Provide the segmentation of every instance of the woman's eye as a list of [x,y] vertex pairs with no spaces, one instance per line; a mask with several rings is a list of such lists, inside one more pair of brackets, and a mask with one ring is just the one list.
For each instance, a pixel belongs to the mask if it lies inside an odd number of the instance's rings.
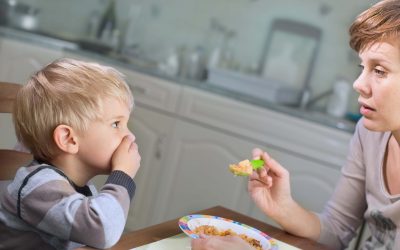
[[115,122],[113,122],[112,125],[113,128],[118,128],[119,127],[119,123],[121,122],[117,121]]
[[380,69],[376,68],[374,70],[375,74],[376,74],[381,77],[385,76],[386,74],[386,72]]

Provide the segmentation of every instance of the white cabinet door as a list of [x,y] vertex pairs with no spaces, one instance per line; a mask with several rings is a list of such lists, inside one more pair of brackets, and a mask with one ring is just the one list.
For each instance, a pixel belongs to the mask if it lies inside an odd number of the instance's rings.
[[286,152],[278,151],[272,149],[270,152],[290,173],[291,186],[293,198],[306,208],[316,212],[321,212],[323,209],[325,204],[332,194],[340,175],[340,170],[334,167],[293,155]]
[[165,159],[171,144],[171,134],[175,121],[174,119],[153,111],[143,108],[137,107],[133,112],[129,126],[136,137],[136,141],[139,147],[139,152],[141,156],[141,167],[134,179],[136,183],[136,193],[131,206],[127,223],[126,230],[133,230],[149,226],[157,223],[152,213],[151,213],[156,201],[155,197],[159,187],[159,180],[165,178],[162,174],[165,164]]
[[305,207],[314,211],[321,211],[325,203],[331,195],[340,173],[337,169],[328,166],[326,167],[317,162],[299,157],[264,145],[258,145],[254,142],[246,140],[209,128],[178,120],[167,159],[161,173],[162,178],[159,179],[159,186],[156,206],[154,208],[154,215],[159,222],[185,215],[193,211],[219,205],[227,207],[259,219],[273,223],[253,203],[247,192],[247,178],[233,176],[228,170],[228,164],[251,158],[251,150],[256,147],[264,149],[290,171],[293,198]]
[[[295,201],[304,207],[312,211],[319,212],[323,210],[325,204],[329,199],[333,192],[340,174],[340,170],[334,167],[312,160],[304,158],[282,150],[266,146],[263,147],[270,155],[289,171],[290,175],[290,182],[292,195]],[[276,225],[273,221],[268,218],[254,204],[248,215],[258,219],[266,221],[271,224]]]
[[49,49],[44,47],[23,42],[16,40],[3,38],[0,53],[0,81],[6,81],[24,84],[32,73],[40,69],[47,64],[63,56],[62,50]]
[[183,216],[194,211],[220,205],[230,208],[243,213],[249,213],[251,206],[251,202],[247,193],[247,177],[235,177],[228,169],[229,163],[234,163],[240,160],[250,158],[252,148],[257,147],[254,143],[237,138],[214,130],[206,127],[195,125],[191,123],[183,121],[178,121],[175,128],[175,133],[173,137],[172,142],[169,146],[169,153],[166,160],[163,164],[163,170],[160,174],[158,196],[154,198],[157,200],[157,204],[154,208],[154,214],[159,222],[178,217]]

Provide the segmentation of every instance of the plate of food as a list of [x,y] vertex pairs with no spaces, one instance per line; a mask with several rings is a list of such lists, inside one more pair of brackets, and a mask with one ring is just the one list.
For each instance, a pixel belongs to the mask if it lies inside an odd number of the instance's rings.
[[245,224],[221,217],[217,216],[206,215],[196,214],[188,215],[180,218],[178,224],[182,231],[187,235],[192,238],[199,238],[200,234],[220,236],[236,235],[240,237],[246,241],[256,249],[259,250],[278,250],[278,246],[276,241],[272,238],[263,232]]

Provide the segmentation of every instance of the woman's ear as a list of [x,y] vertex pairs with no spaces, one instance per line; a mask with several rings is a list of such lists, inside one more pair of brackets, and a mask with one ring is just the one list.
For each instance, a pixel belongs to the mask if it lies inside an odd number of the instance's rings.
[[78,152],[79,145],[78,144],[78,139],[76,134],[74,130],[70,126],[64,125],[58,125],[55,129],[53,133],[53,138],[54,142],[60,150],[67,153],[74,154]]

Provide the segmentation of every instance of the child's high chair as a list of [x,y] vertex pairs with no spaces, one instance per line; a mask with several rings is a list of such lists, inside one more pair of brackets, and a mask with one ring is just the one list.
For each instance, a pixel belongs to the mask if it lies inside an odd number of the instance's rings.
[[[32,159],[32,155],[28,153],[21,152],[11,149],[0,149],[0,194],[4,181],[13,179],[16,172],[19,167],[28,164]],[[13,104],[17,93],[22,86],[23,85],[12,83],[0,82],[0,113],[12,113],[13,108]],[[2,131],[0,130],[0,138],[5,135],[1,136]],[[0,128],[1,129],[1,124]]]

